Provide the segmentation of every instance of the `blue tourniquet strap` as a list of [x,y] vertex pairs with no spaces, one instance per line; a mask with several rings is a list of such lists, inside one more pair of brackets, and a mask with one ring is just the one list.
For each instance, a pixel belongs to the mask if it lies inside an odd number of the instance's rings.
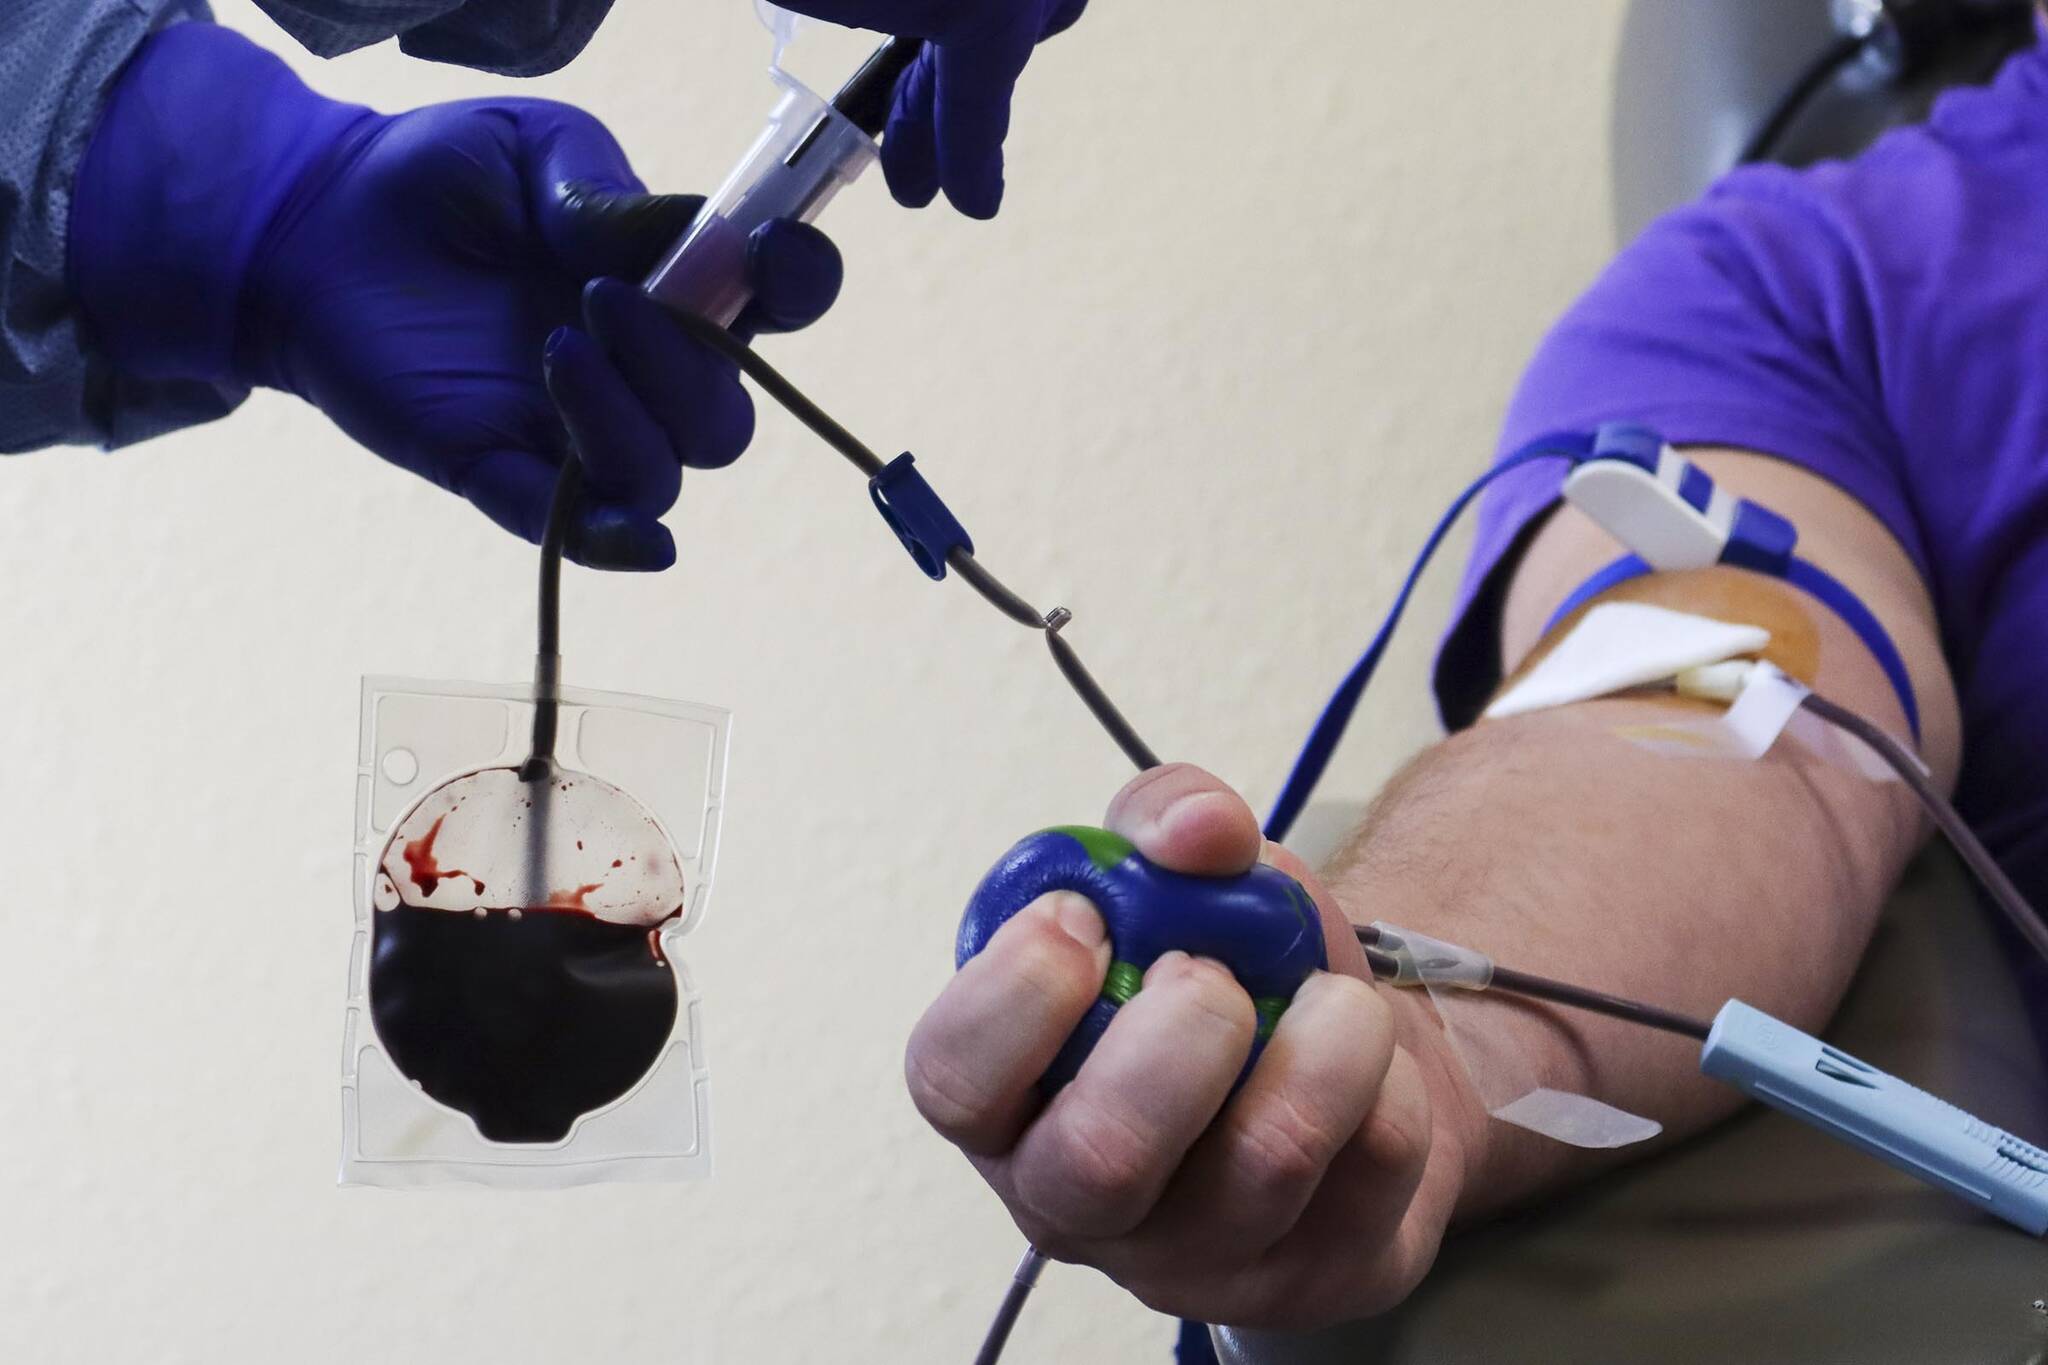
[[1375,636],[1324,707],[1267,817],[1264,836],[1276,842],[1283,841],[1323,774],[1414,593],[1423,572],[1464,510],[1496,479],[1537,461],[1561,460],[1575,464],[1593,455],[1597,435],[1561,432],[1539,438],[1503,458],[1477,478],[1455,500],[1429,536]]
[[1609,563],[1589,578],[1570,594],[1545,623],[1542,634],[1547,637],[1564,620],[1593,600],[1622,583],[1651,573],[1650,566],[1641,557],[1631,554]]

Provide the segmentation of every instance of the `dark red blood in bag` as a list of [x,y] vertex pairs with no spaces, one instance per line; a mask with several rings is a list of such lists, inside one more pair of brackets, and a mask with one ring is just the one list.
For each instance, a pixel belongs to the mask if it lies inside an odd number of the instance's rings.
[[452,779],[425,795],[393,830],[376,874],[368,1000],[375,1031],[393,1066],[431,1098],[471,1117],[486,1140],[504,1143],[553,1143],[564,1139],[580,1117],[628,1094],[658,1061],[676,1028],[678,1008],[677,976],[662,952],[661,927],[681,915],[688,898],[680,862],[658,821],[626,793],[585,773],[535,786],[508,768],[487,768]]
[[369,1001],[376,1032],[398,1069],[433,1098],[471,1116],[486,1139],[509,1143],[550,1143],[564,1138],[578,1117],[625,1094],[649,1071],[673,1032],[678,1004],[674,972],[652,948],[656,932],[643,925],[610,923],[575,909],[540,907],[519,912],[455,913],[403,904],[375,915]]

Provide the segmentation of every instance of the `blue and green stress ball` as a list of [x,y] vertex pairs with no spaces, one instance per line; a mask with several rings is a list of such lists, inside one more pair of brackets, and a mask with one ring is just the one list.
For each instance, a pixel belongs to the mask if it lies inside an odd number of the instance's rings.
[[1127,839],[1097,827],[1067,826],[1040,831],[1018,842],[986,875],[967,904],[956,942],[956,968],[978,954],[1005,922],[1041,896],[1054,891],[1072,891],[1089,899],[1105,918],[1113,957],[1100,995],[1039,1082],[1048,1095],[1072,1079],[1121,1006],[1139,993],[1146,970],[1162,955],[1174,949],[1222,962],[1254,1000],[1259,1026],[1246,1067],[1247,1075],[1299,985],[1328,964],[1319,913],[1307,890],[1291,876],[1263,864],[1235,877],[1198,877],[1168,871],[1145,859]]

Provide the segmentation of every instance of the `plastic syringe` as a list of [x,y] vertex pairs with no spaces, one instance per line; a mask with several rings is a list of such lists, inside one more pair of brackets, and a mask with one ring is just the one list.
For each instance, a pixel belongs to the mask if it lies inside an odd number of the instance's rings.
[[642,285],[648,294],[672,309],[690,312],[727,328],[739,316],[753,295],[747,279],[748,244],[753,231],[773,219],[814,220],[840,189],[856,180],[878,157],[876,142],[886,122],[898,78],[916,58],[923,44],[918,39],[897,37],[882,43],[829,103],[777,68],[772,74],[784,91],[763,132],[693,221],[687,232]]

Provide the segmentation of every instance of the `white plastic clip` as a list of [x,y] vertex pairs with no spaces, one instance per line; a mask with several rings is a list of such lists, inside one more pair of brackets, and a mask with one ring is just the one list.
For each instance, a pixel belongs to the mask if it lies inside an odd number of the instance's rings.
[[1623,459],[1592,459],[1577,466],[1564,482],[1564,497],[1660,572],[1704,568],[1719,562],[1733,528],[1738,502],[1687,459],[1667,444],[1660,450],[1655,473]]

